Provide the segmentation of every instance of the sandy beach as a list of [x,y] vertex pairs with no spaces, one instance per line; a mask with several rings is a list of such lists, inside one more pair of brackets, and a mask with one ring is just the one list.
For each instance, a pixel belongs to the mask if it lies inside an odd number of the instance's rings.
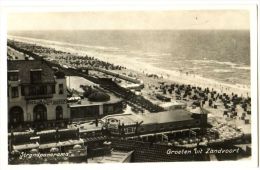
[[[88,55],[103,61],[126,67],[127,69],[122,71],[129,76],[130,73],[137,76],[137,78],[142,79],[146,85],[146,81],[149,85],[151,83],[155,83],[159,81],[163,81],[169,83],[173,82],[174,83],[187,84],[204,88],[208,87],[209,89],[213,89],[218,92],[223,93],[229,94],[234,93],[240,96],[244,97],[251,96],[250,91],[250,87],[245,85],[229,84],[221,82],[211,79],[205,78],[195,74],[188,74],[185,72],[175,71],[171,70],[167,70],[163,68],[158,68],[150,64],[138,61],[134,58],[130,58],[123,56],[104,56],[100,53],[96,53],[80,50],[80,47],[85,45],[80,44],[76,44],[64,43],[53,41],[32,38],[18,37],[10,36],[11,39],[15,39],[23,42],[36,44],[47,47],[51,48],[55,48],[55,49],[60,51],[69,52],[72,54],[84,56]],[[158,75],[159,79],[153,79],[146,76],[150,74],[154,74]]]

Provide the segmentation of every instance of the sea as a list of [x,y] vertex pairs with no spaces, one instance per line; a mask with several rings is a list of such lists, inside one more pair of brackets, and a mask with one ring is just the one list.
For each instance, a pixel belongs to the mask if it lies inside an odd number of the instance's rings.
[[250,87],[250,34],[249,30],[80,30],[66,31],[57,30],[53,31],[18,31],[8,32],[8,35],[46,40],[58,43],[54,45],[69,46],[77,50],[82,50],[94,56],[96,55],[103,56],[105,59],[114,57],[122,61],[127,58],[136,61],[144,66],[149,65],[162,69],[176,71],[181,73],[198,75],[206,78],[229,84],[235,84],[247,87]]

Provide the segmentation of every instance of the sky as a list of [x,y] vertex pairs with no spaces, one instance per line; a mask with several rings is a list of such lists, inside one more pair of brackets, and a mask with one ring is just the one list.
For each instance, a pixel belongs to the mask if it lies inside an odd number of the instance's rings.
[[7,26],[9,31],[30,30],[130,30],[134,29],[143,30],[159,30],[166,29],[170,30],[187,29],[226,30],[241,30],[239,29],[247,30],[250,28],[249,19],[249,11],[243,10],[196,10],[177,10],[173,11],[106,11],[72,12],[48,12],[26,13],[10,13],[8,16]]

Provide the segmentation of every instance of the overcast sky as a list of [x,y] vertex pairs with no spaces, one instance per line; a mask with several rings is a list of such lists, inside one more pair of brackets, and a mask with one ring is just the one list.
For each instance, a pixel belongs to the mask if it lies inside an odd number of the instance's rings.
[[109,29],[111,30],[116,29],[166,29],[228,29],[234,30],[239,29],[249,29],[249,11],[233,10],[219,10],[205,11],[207,10],[199,11],[186,11],[180,10],[178,11],[139,11],[121,12],[117,11],[95,12],[85,12],[41,13],[12,13],[8,15],[8,30],[69,30],[93,30],[100,29],[104,30]]

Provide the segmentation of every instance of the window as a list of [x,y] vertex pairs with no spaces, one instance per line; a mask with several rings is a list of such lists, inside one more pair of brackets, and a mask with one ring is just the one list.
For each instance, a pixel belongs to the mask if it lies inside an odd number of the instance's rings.
[[41,94],[41,91],[40,86],[36,86],[35,88],[36,90],[36,94]]
[[56,109],[56,120],[60,120],[63,119],[63,108],[61,106],[57,106]]
[[39,104],[35,106],[33,110],[34,120],[35,121],[43,121],[47,120],[47,109],[44,105],[40,104]]
[[110,132],[113,134],[118,134],[118,132],[119,134],[118,129],[110,129]]
[[21,86],[21,94],[23,97],[25,93],[24,90],[25,92],[24,86]]
[[9,118],[11,123],[16,123],[23,122],[24,119],[23,114],[23,109],[21,107],[15,106],[16,107],[12,107],[9,114]]
[[63,94],[64,93],[63,84],[59,84],[59,94]]
[[29,86],[29,95],[31,96],[36,95],[36,90],[35,86],[31,86],[30,88]]
[[13,72],[8,72],[8,80],[11,81],[18,81],[18,71],[11,71]]
[[37,95],[40,95],[47,94],[47,87],[42,85],[38,86],[36,86],[36,91]]
[[108,106],[108,113],[113,113],[113,110],[114,112],[113,106]]
[[18,87],[11,87],[11,92],[12,98],[20,97],[19,96],[19,92]]
[[195,123],[197,124],[195,125],[197,125],[201,124],[200,123],[199,119],[198,121],[197,119]]
[[37,82],[41,81],[41,69],[36,69],[38,70],[31,70],[30,74],[31,78],[30,76],[31,79],[31,82]]
[[47,94],[47,86],[45,85],[46,86],[41,86],[41,91],[42,89],[43,94]]
[[128,133],[133,133],[133,131],[134,133],[133,128],[126,128],[128,129]]
[[160,127],[160,130],[164,130],[164,126],[162,124]]
[[55,92],[56,94],[55,86],[56,85],[52,85],[51,87],[53,95]]

